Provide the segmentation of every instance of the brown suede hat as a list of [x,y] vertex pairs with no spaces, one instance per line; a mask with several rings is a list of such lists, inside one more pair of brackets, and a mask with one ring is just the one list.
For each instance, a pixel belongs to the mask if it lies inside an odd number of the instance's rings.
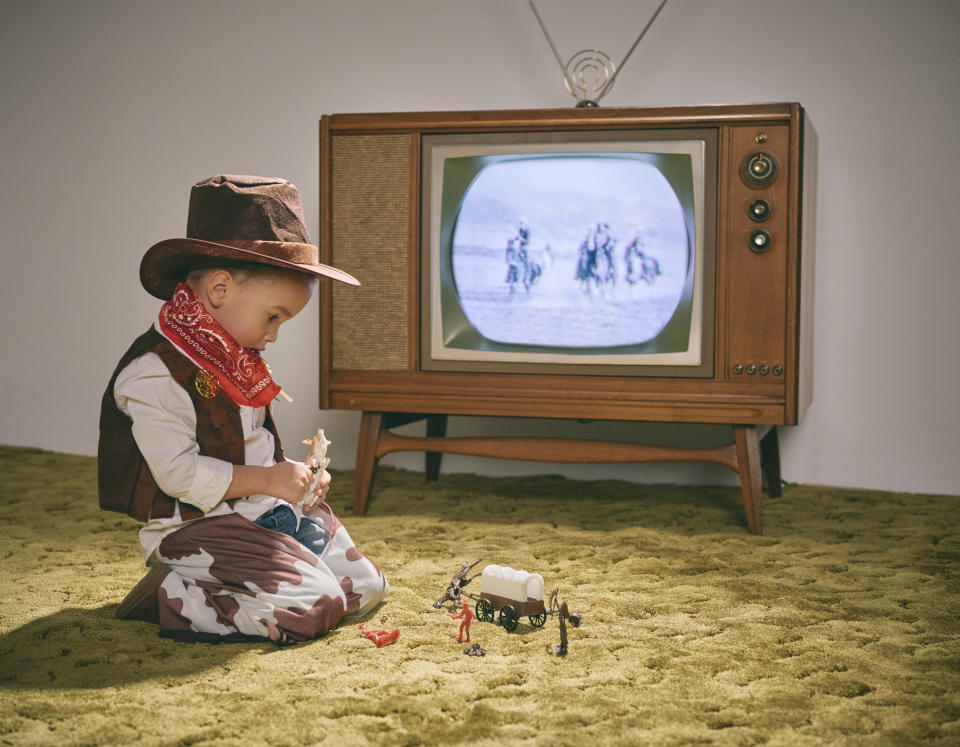
[[317,276],[324,276],[355,286],[360,282],[347,272],[319,263],[318,248],[311,243],[304,224],[301,199],[296,187],[284,179],[234,175],[217,175],[193,185],[190,195],[186,237],[163,240],[148,249],[141,262],[140,277],[143,286],[152,296],[169,301],[177,284],[185,279],[190,269],[222,263],[246,262],[269,265]]

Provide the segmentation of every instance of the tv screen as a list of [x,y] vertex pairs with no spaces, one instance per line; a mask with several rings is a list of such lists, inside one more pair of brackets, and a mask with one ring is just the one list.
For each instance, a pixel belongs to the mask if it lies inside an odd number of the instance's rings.
[[705,206],[715,170],[707,165],[714,144],[708,133],[657,132],[652,139],[649,133],[575,133],[424,136],[424,263],[426,270],[424,368],[457,370],[457,362],[470,365],[517,363],[535,371],[537,364],[587,366],[676,366],[706,370],[704,323],[707,248]]

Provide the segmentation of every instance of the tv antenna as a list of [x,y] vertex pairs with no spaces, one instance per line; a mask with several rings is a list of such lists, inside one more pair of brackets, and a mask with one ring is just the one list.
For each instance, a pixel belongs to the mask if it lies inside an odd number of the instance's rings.
[[576,53],[564,64],[532,0],[527,0],[562,71],[565,87],[577,100],[576,108],[598,107],[600,99],[609,92],[618,74],[668,1],[662,0],[657,8],[626,54],[618,67],[606,53],[595,49],[585,49]]

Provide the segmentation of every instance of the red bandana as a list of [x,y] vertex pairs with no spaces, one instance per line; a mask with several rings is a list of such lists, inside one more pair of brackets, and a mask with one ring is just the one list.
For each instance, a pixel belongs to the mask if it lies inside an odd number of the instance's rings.
[[257,407],[267,406],[280,392],[280,386],[274,382],[258,351],[242,347],[210,314],[189,286],[181,282],[176,288],[172,299],[164,304],[159,315],[159,328],[171,341],[202,369],[215,377],[216,382],[209,381],[210,376],[201,372],[197,378],[197,388],[203,396],[215,396],[218,383],[236,404]]

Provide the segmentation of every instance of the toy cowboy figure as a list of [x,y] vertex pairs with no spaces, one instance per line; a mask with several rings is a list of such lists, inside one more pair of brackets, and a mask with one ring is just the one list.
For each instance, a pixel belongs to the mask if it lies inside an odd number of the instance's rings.
[[475,616],[474,612],[470,608],[469,604],[467,600],[462,600],[462,609],[459,614],[455,615],[448,613],[448,616],[454,619],[462,619],[459,630],[458,636],[456,639],[458,643],[464,642],[464,635],[466,635],[465,642],[470,642],[469,628]]

